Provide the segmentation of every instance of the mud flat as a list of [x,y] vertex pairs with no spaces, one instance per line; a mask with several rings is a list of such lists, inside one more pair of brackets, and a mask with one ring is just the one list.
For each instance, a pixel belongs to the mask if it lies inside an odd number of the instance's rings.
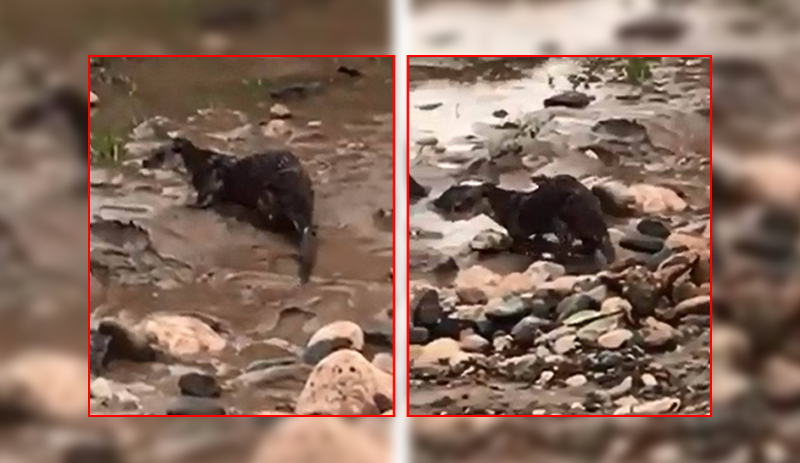
[[[711,309],[709,61],[698,59],[659,59],[645,62],[609,59],[553,60],[477,59],[424,59],[411,63],[411,175],[419,186],[411,211],[411,414],[534,414],[708,414],[711,405],[710,334]],[[548,248],[521,253],[511,235],[470,191],[488,183],[512,191],[535,191],[542,178],[566,174],[578,180],[595,196],[617,258],[610,263],[598,255],[572,250],[565,255]],[[557,246],[554,235],[544,241]]]
[[[392,60],[366,59],[340,60],[261,59],[189,60],[153,59],[97,60],[92,69],[92,89],[100,100],[92,120],[93,156],[90,191],[93,348],[97,369],[91,386],[93,414],[252,414],[264,413],[379,414],[392,410],[392,170]],[[179,133],[202,147],[239,157],[270,148],[288,148],[298,156],[312,178],[316,195],[316,221],[320,243],[317,264],[308,285],[298,284],[295,244],[283,236],[253,226],[236,211],[189,208],[195,194],[180,159],[170,156],[168,133]],[[352,375],[336,375],[346,365]]]

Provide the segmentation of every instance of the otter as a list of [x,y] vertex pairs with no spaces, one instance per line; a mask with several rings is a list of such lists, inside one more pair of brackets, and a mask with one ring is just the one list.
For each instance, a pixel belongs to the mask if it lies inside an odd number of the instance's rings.
[[172,151],[180,155],[191,177],[191,182],[197,193],[196,207],[205,208],[224,203],[236,204],[256,212],[260,224],[270,229],[288,234],[299,246],[299,276],[302,284],[307,283],[316,262],[317,246],[316,227],[313,223],[314,193],[310,177],[298,158],[288,150],[272,150],[255,154],[239,159],[212,151],[199,148],[185,138],[176,137],[172,141]]
[[615,253],[598,198],[578,180],[568,175],[558,175],[554,177],[539,176],[532,178],[539,188],[528,192],[507,190],[490,183],[453,186],[434,201],[434,206],[448,214],[468,215],[487,214],[508,231],[517,249],[528,249],[532,235],[537,240],[546,234],[555,234],[558,238],[560,255],[569,254],[575,239],[580,240],[585,253],[592,254],[599,250],[610,263],[614,261]]

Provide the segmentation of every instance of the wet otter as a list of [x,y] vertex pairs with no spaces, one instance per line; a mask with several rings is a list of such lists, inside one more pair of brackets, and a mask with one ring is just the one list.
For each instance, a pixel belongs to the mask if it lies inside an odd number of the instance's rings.
[[544,235],[552,233],[558,237],[561,255],[569,252],[575,239],[581,240],[584,252],[592,254],[599,250],[609,262],[615,260],[615,253],[598,199],[580,182],[570,175],[559,175],[554,177],[534,177],[534,182],[539,186],[536,190],[528,192],[506,190],[492,184],[459,185],[450,188],[433,202],[436,207],[449,214],[475,214],[486,213],[506,229],[513,240],[517,249],[526,249],[532,235],[538,240]]
[[173,151],[180,154],[191,177],[191,182],[197,193],[197,207],[207,207],[222,203],[234,203],[256,212],[260,222],[271,229],[288,233],[299,245],[300,278],[302,283],[307,283],[316,260],[317,245],[316,228],[313,224],[314,194],[310,177],[297,157],[287,150],[272,150],[238,159],[208,150],[200,149],[184,138],[174,138],[172,147]]

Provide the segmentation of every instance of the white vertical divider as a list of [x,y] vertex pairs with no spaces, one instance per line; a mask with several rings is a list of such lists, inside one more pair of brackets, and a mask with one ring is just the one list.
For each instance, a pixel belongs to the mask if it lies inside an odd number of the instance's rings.
[[407,141],[407,59],[411,37],[410,30],[411,0],[392,0],[392,18],[389,22],[392,26],[392,52],[395,56],[395,86],[396,90],[395,113],[395,273],[395,379],[395,416],[393,425],[394,463],[410,463],[412,456],[410,429],[410,420],[407,416],[407,311],[407,246],[408,240],[407,227],[407,160],[408,156]]

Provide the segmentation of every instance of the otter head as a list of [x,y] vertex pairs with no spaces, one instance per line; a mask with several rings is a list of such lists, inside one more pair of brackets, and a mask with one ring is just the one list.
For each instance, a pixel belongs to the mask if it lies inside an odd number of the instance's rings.
[[299,271],[301,284],[307,283],[309,279],[316,262],[318,246],[317,233],[316,227],[312,225],[306,225],[300,232],[299,255]]
[[172,152],[180,155],[187,170],[191,177],[192,184],[197,192],[197,205],[203,207],[210,205],[220,194],[224,186],[225,172],[230,162],[227,156],[221,155],[212,151],[200,149],[187,139],[180,137],[172,138]]
[[492,190],[493,185],[481,182],[475,182],[469,181],[458,185],[453,186],[448,189],[439,197],[433,201],[433,205],[448,217],[457,218],[469,218],[477,216],[481,214],[489,214],[491,207],[487,200],[487,196]]

